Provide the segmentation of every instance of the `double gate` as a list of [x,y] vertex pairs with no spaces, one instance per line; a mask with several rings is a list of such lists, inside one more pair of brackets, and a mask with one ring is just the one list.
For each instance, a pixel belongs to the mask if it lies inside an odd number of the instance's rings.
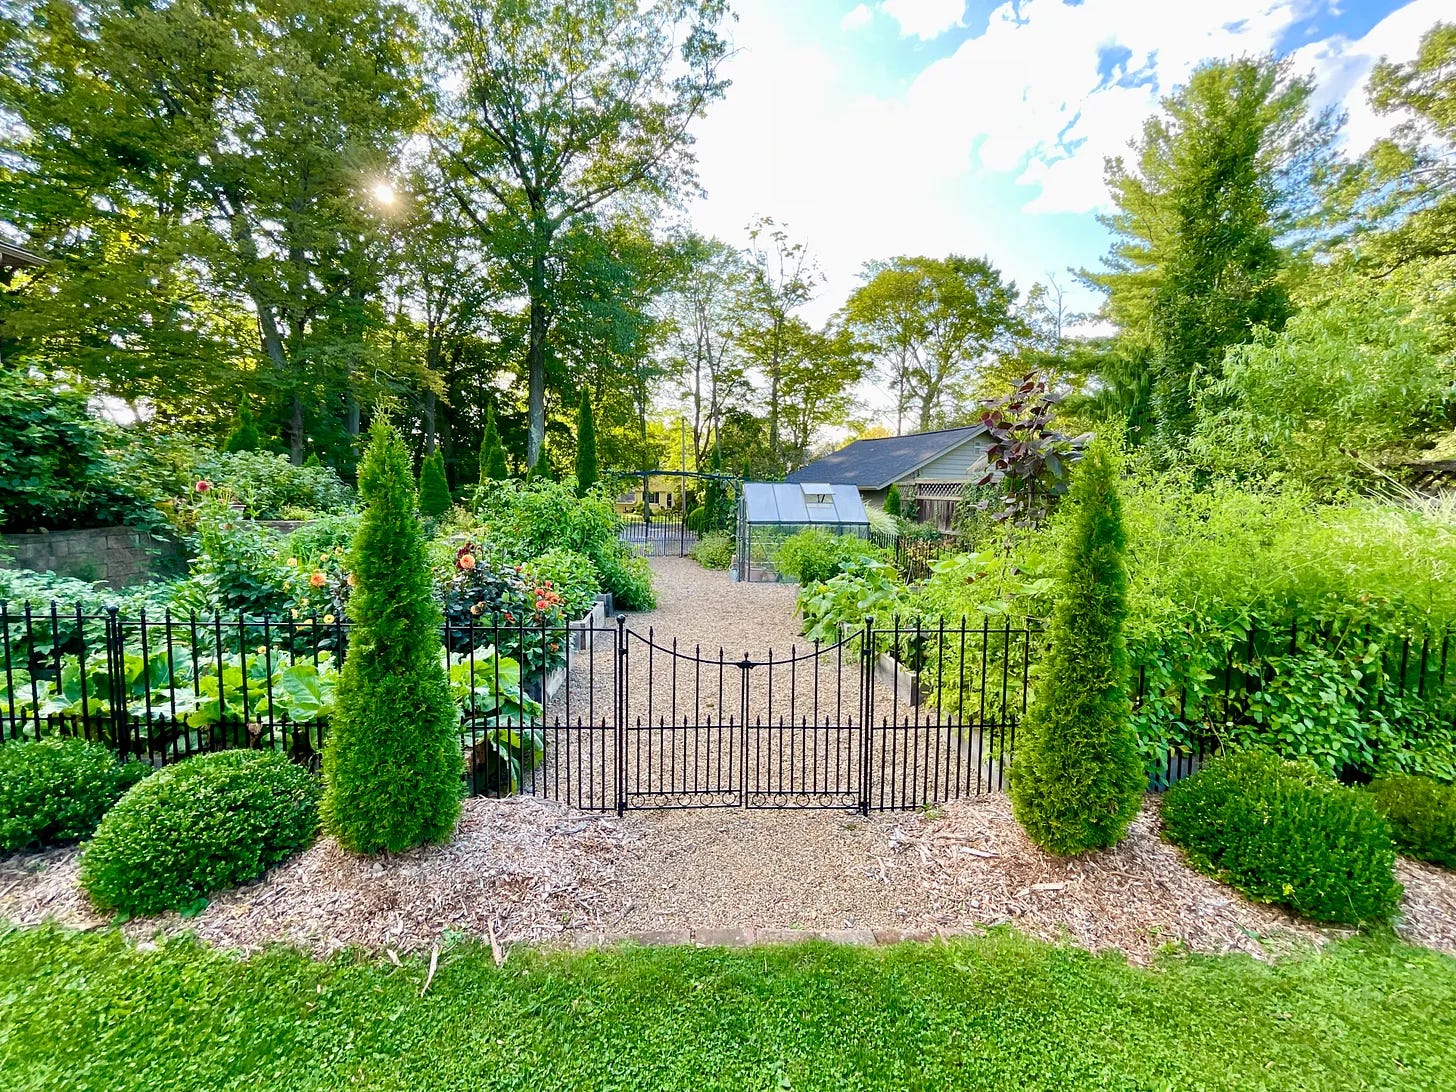
[[1036,633],[1008,627],[914,629],[865,625],[828,644],[807,643],[779,654],[741,655],[633,630],[620,618],[617,625],[593,628],[573,657],[542,719],[546,758],[521,787],[527,793],[594,810],[725,807],[842,809],[862,812],[914,808],[1002,788],[1027,696],[1026,668]]

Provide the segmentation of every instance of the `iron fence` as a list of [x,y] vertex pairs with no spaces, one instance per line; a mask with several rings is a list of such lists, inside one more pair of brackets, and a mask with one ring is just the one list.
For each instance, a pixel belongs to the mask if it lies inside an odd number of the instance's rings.
[[[591,810],[687,807],[842,808],[865,812],[919,807],[1003,789],[1046,639],[1039,626],[1008,621],[865,624],[844,629],[835,640],[758,653],[664,638],[619,619],[555,626],[467,622],[442,628],[442,656],[460,715],[462,770],[468,792],[487,796],[521,792]],[[0,742],[62,734],[97,740],[123,756],[161,766],[200,752],[242,747],[279,750],[317,770],[352,626],[340,619],[154,615],[0,604]],[[1296,677],[1316,663],[1360,710],[1406,732],[1456,727],[1456,672],[1450,671],[1450,634],[1380,642],[1372,633],[1293,625],[1275,630],[1253,629],[1204,656],[1144,657],[1132,680],[1133,711],[1154,789],[1190,774],[1223,745],[1268,729],[1270,712]]]
[[[614,492],[623,524],[618,537],[646,556],[687,556],[704,531],[731,530],[742,480],[729,475],[658,469],[647,471],[607,471],[602,476]],[[690,518],[695,510],[703,507],[713,488],[720,494],[711,507],[718,511],[718,525],[705,527]]]

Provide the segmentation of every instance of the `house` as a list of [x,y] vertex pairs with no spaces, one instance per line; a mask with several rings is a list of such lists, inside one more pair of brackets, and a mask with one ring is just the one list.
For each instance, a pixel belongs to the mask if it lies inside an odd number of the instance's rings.
[[[654,514],[679,510],[685,495],[689,511],[695,505],[696,481],[690,474],[687,478],[680,474],[655,474],[648,477],[647,503]],[[616,508],[619,514],[642,514],[643,477],[623,478],[620,492],[615,499]]]
[[0,240],[0,286],[8,285],[15,270],[26,268],[36,268],[46,265],[45,260],[27,250]]
[[918,519],[947,531],[952,529],[956,503],[964,486],[977,480],[985,471],[984,449],[992,442],[983,425],[977,425],[892,437],[857,440],[839,450],[811,462],[786,476],[789,482],[831,481],[855,483],[867,503],[881,506],[891,485],[898,486],[903,502],[915,502]]

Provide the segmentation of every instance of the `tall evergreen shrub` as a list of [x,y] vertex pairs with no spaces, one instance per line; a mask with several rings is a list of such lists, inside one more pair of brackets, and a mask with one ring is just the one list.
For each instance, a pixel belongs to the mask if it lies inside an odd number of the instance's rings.
[[260,443],[260,435],[248,407],[244,404],[239,409],[235,428],[224,441],[223,452],[230,453],[258,450]]
[[578,412],[577,427],[577,444],[576,473],[578,496],[585,496],[598,480],[598,470],[594,420],[590,401],[587,392],[583,391]]
[[509,476],[505,450],[500,440],[495,422],[493,407],[488,407],[480,454],[480,481],[493,480],[506,480]]
[[897,517],[903,517],[904,513],[902,498],[897,484],[892,484],[887,493],[883,505],[884,510],[887,514]]
[[1031,838],[1044,849],[1064,857],[1114,845],[1124,837],[1146,787],[1146,772],[1137,754],[1127,690],[1129,671],[1123,632],[1128,611],[1125,536],[1117,491],[1115,462],[1102,442],[1092,445],[1074,475],[1069,498],[1074,507],[1058,593],[1048,634],[1050,647],[1037,682],[1035,699],[1018,734],[1010,787],[1015,816]]
[[554,481],[555,479],[551,465],[548,459],[544,440],[535,463],[528,472],[528,480]]
[[346,849],[361,853],[395,851],[448,838],[460,813],[462,763],[457,714],[444,669],[440,611],[435,601],[422,528],[415,507],[409,457],[397,433],[387,423],[376,422],[358,475],[364,510],[349,559],[356,585],[347,608],[353,625],[323,759],[325,791],[321,809],[324,826]]
[[425,458],[421,467],[419,498],[420,511],[426,516],[437,517],[448,511],[453,502],[446,477],[442,455],[437,449]]

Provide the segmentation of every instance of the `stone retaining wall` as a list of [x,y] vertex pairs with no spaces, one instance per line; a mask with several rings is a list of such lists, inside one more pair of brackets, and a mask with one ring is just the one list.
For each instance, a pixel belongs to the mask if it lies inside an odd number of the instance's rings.
[[31,570],[104,583],[117,589],[152,579],[178,575],[185,571],[187,553],[179,541],[126,526],[92,529],[0,536],[11,557],[2,562],[6,568]]

